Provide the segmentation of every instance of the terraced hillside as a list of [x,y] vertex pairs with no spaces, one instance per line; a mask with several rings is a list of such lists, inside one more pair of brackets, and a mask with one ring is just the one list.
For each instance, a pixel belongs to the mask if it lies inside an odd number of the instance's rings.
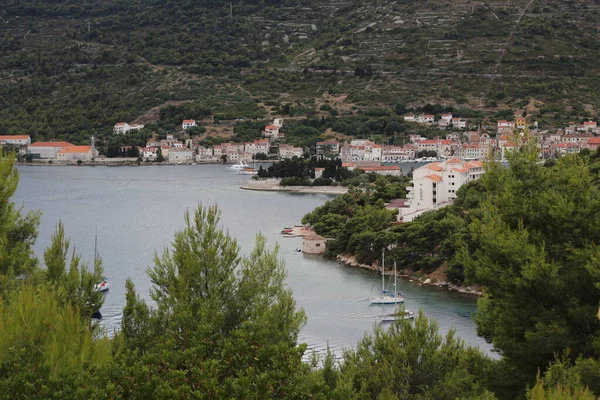
[[107,136],[116,120],[132,121],[154,108],[173,101],[195,101],[215,112],[230,112],[239,103],[271,104],[277,113],[284,102],[303,110],[315,109],[327,94],[343,97],[346,107],[391,106],[399,102],[411,105],[434,103],[493,111],[506,108],[525,111],[558,121],[597,116],[600,99],[600,2],[596,0],[510,0],[488,3],[459,0],[398,1],[308,0],[220,1],[216,0],[58,1],[9,0],[0,15],[0,133],[30,133],[39,138],[59,137],[76,141],[94,133]]

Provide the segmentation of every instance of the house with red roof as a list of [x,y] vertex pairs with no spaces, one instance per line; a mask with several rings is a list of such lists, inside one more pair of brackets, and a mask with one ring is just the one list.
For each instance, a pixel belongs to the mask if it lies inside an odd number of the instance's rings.
[[31,144],[31,140],[29,135],[0,135],[0,145],[5,145],[3,144],[21,146],[26,146]]
[[192,119],[182,120],[182,128],[183,130],[196,126],[196,121]]

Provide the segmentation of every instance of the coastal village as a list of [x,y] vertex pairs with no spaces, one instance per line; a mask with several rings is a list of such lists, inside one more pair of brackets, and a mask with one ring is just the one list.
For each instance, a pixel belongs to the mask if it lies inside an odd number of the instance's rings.
[[[488,128],[471,130],[468,120],[445,113],[437,118],[431,114],[404,114],[405,121],[439,128],[444,133],[433,139],[428,139],[416,134],[408,134],[406,144],[400,146],[380,144],[368,139],[352,139],[347,141],[329,140],[316,142],[313,154],[320,158],[341,159],[342,166],[349,170],[360,169],[365,172],[394,176],[402,176],[402,169],[398,164],[405,162],[422,162],[426,164],[414,170],[406,199],[394,199],[387,207],[398,210],[398,222],[410,222],[424,212],[451,204],[459,188],[467,182],[478,179],[484,172],[482,161],[491,158],[500,161],[506,161],[507,153],[517,148],[517,138],[526,132],[535,142],[539,150],[540,159],[555,157],[584,150],[595,150],[600,144],[600,129],[595,121],[586,121],[581,124],[571,123],[562,129],[553,131],[539,130],[536,122],[523,117],[516,117],[514,121],[499,120],[491,133]],[[235,143],[231,141],[211,146],[201,146],[200,136],[191,136],[185,131],[197,126],[197,121],[190,119],[181,121],[181,129],[177,134],[169,133],[164,139],[150,138],[144,147],[139,147],[137,162],[151,163],[160,160],[167,164],[237,163],[241,165],[249,160],[265,160],[269,154],[271,160],[283,160],[310,154],[308,149],[284,144],[283,119],[277,117],[263,129],[262,138],[249,142]],[[29,135],[0,136],[0,144],[13,147],[29,161],[56,165],[109,163],[123,159],[108,159],[100,155],[95,144],[95,138],[91,136],[89,145],[75,145],[64,141],[38,142],[31,143]],[[249,181],[245,189],[264,190],[295,190],[291,188],[275,187],[272,181]],[[114,135],[126,135],[130,132],[142,129],[145,125],[117,122],[113,129]],[[345,192],[345,188],[323,187],[318,193],[340,194]],[[314,178],[319,178],[323,168],[316,168]],[[131,152],[131,146],[124,146],[122,153]],[[434,157],[416,157],[423,153],[436,155]]]
[[[539,146],[540,158],[551,158],[570,153],[576,153],[584,149],[595,150],[600,144],[600,129],[595,121],[585,121],[581,124],[572,123],[561,129],[551,131],[538,129],[537,123],[518,116],[514,121],[498,120],[496,126],[471,130],[468,120],[454,117],[450,114],[443,114],[436,120],[434,115],[422,115],[406,114],[403,120],[439,128],[443,133],[431,140],[418,134],[408,134],[404,145],[393,145],[378,143],[368,139],[330,140],[316,142],[313,155],[318,157],[339,158],[350,168],[359,167],[365,171],[393,175],[399,174],[399,168],[388,167],[383,164],[456,158],[469,161],[484,160],[491,156],[496,160],[505,161],[507,152],[516,148],[515,135],[520,135],[526,130]],[[147,140],[145,146],[137,148],[138,161],[154,162],[160,160],[170,164],[217,163],[235,163],[252,160],[283,160],[310,154],[310,149],[292,146],[286,143],[282,118],[275,118],[262,132],[263,138],[248,142],[227,142],[209,146],[201,146],[201,136],[192,136],[187,133],[188,129],[198,126],[196,120],[182,120],[180,132],[168,133],[164,139],[153,137]],[[29,135],[0,136],[0,144],[13,146],[31,162],[68,164],[98,162],[107,163],[124,161],[120,159],[113,160],[100,155],[96,148],[94,136],[90,138],[90,145],[75,145],[66,141],[32,142]],[[126,135],[130,132],[142,129],[145,125],[117,122],[112,130],[115,135]],[[121,153],[125,154],[133,149],[129,146],[122,146]],[[436,157],[417,157],[426,152]]]

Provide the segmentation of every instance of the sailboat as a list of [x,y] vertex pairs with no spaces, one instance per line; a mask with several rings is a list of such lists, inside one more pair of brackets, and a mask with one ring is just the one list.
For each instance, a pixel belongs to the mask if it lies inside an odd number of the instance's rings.
[[[394,313],[382,315],[380,318],[382,322],[388,322],[392,321],[410,319],[414,319],[414,312],[408,310],[398,309],[398,301],[397,301],[393,304],[395,304],[395,309]],[[394,262],[394,289],[396,289],[397,285],[396,262]],[[397,295],[394,299],[399,300]]]
[[[106,277],[105,276],[101,282],[94,285],[94,290],[97,291],[104,292],[109,290],[109,284]],[[98,259],[97,250],[97,226],[96,228],[95,242],[94,259],[94,265],[95,265]]]
[[391,304],[402,303],[404,302],[404,298],[401,293],[395,293],[385,289],[385,248],[382,252],[382,261],[381,265],[382,283],[382,290],[381,295],[377,296],[370,297],[369,300],[371,304]]

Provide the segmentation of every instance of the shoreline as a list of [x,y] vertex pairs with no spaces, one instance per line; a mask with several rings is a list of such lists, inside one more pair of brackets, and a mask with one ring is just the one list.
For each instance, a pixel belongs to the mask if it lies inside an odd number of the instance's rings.
[[15,165],[50,167],[95,167],[99,166],[116,167],[124,166],[129,167],[141,167],[146,166],[150,167],[154,166],[158,167],[163,166],[180,166],[203,165],[222,165],[226,166],[236,164],[234,163],[211,162],[183,163],[174,163],[176,164],[166,163],[141,162],[126,160],[105,161],[83,162],[81,165],[71,161],[60,161],[52,160],[52,162],[16,162]]
[[[482,292],[470,286],[461,286],[450,283],[446,281],[439,281],[426,277],[421,277],[404,273],[399,271],[395,274],[399,277],[419,285],[422,286],[430,286],[442,288],[446,288],[447,290],[478,297],[483,296]],[[381,268],[375,265],[361,264],[357,262],[353,256],[345,255],[340,254],[336,256],[336,259],[347,266],[360,268],[380,272]],[[384,275],[393,276],[393,271],[386,271]]]
[[296,193],[303,194],[314,194],[337,195],[342,195],[348,192],[349,188],[341,186],[279,186],[280,179],[254,180],[250,179],[247,184],[240,187],[241,189],[246,190],[276,192]]

